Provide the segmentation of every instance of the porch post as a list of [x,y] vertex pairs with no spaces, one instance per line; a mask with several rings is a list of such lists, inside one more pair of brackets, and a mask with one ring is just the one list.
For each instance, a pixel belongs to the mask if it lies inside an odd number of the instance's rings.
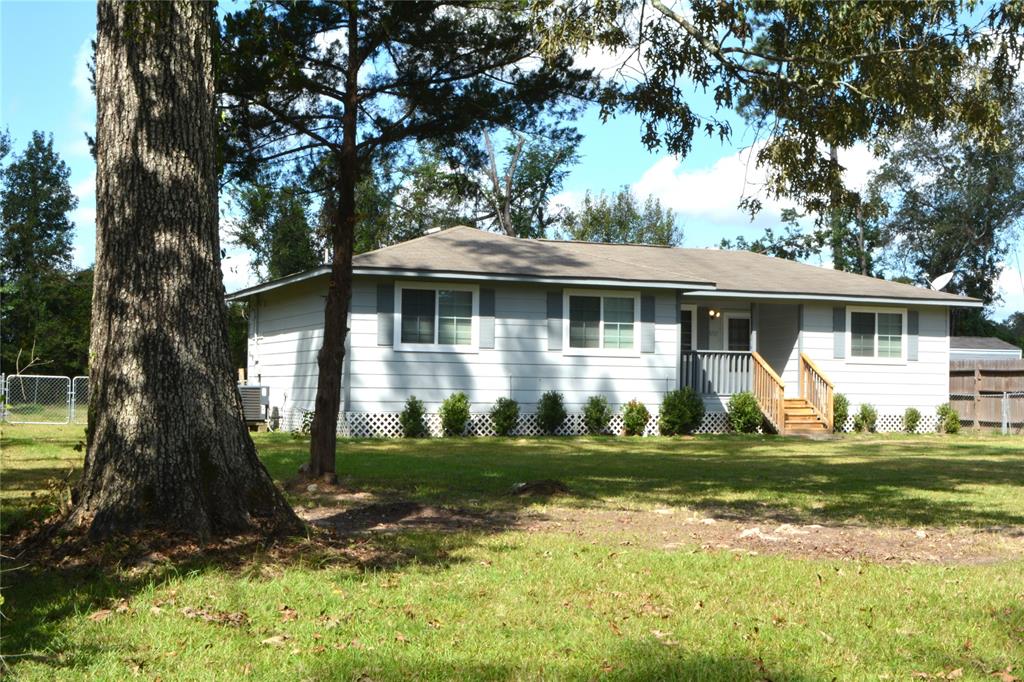
[[759,352],[758,341],[759,313],[759,305],[755,302],[750,302],[751,333],[750,344],[751,351]]

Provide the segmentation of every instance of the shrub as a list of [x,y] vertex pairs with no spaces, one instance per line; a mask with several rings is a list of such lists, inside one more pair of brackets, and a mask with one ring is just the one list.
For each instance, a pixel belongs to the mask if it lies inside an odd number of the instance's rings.
[[443,433],[447,436],[460,436],[464,434],[470,417],[470,401],[464,392],[456,392],[444,400],[439,411]]
[[515,400],[505,397],[499,397],[490,412],[490,414],[496,433],[500,436],[509,436],[517,425],[519,417],[519,405]]
[[423,402],[418,399],[414,396],[410,396],[407,400],[404,408],[399,417],[403,435],[406,438],[418,438],[427,437],[429,434],[425,421],[425,408]]
[[961,425],[959,416],[949,403],[945,403],[938,406],[937,410],[938,422],[938,427],[940,432],[953,434],[959,432]]
[[727,410],[729,422],[732,430],[741,433],[755,433],[763,422],[763,415],[753,393],[749,392],[741,392],[732,395],[728,401]]
[[313,411],[302,410],[302,415],[299,425],[295,428],[291,432],[294,437],[299,437],[311,434],[311,428],[313,419],[315,412]]
[[624,434],[628,436],[644,435],[643,434],[650,419],[650,413],[644,404],[634,399],[625,404],[622,409],[623,427]]
[[700,425],[703,419],[705,411],[703,402],[698,394],[690,386],[685,388],[668,392],[664,397],[660,407],[658,425],[660,434],[665,436],[684,435],[692,434]]
[[564,422],[567,415],[564,405],[564,399],[562,394],[556,391],[547,391],[541,397],[537,405],[537,419],[540,426],[543,431],[548,434],[554,434],[557,430]]
[[907,433],[914,433],[916,431],[921,419],[921,415],[920,411],[912,407],[910,407],[905,410],[904,417],[904,428]]
[[877,411],[872,405],[865,403],[860,406],[858,413],[854,417],[854,429],[858,432],[874,432],[876,427],[877,417]]
[[845,395],[837,392],[833,397],[833,416],[834,420],[833,427],[833,432],[841,432],[844,428],[849,415],[849,401]]
[[599,435],[605,433],[612,417],[612,413],[607,400],[604,396],[596,395],[589,398],[584,408],[584,423],[588,433],[592,435]]

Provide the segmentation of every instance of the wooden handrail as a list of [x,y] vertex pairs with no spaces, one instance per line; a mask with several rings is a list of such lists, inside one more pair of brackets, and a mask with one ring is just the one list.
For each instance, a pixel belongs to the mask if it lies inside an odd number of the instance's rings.
[[785,399],[784,382],[763,358],[760,354],[755,351],[750,354],[754,361],[752,381],[753,393],[762,412],[778,433],[782,433],[785,426]]
[[800,354],[801,358],[814,372],[818,374],[822,381],[830,387],[834,389],[834,385],[827,377],[824,373],[809,356],[802,352]]
[[829,433],[834,429],[834,405],[833,401],[834,385],[811,359],[801,351],[799,361],[799,385],[800,397],[806,401],[824,423]]
[[751,352],[751,356],[755,361],[758,364],[771,376],[780,387],[784,387],[784,382],[782,379],[771,367],[757,351]]

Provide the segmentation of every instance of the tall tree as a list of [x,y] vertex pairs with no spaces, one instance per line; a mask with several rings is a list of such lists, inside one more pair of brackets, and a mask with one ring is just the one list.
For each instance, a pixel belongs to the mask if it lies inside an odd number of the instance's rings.
[[[54,150],[52,137],[36,131],[23,152],[15,156],[0,173],[0,286],[4,300],[4,320],[0,334],[0,363],[8,373],[35,361],[44,363],[49,372],[61,372],[76,366],[57,348],[68,340],[63,332],[57,338],[41,329],[61,307],[52,305],[55,294],[62,294],[71,272],[71,242],[74,226],[69,214],[78,204],[69,184],[70,169]],[[10,148],[9,138],[5,135],[0,146]]]
[[214,5],[190,2],[140,3],[99,0],[96,59],[97,130],[97,245],[91,349],[92,361],[86,460],[67,526],[86,527],[94,537],[146,527],[185,533],[201,538],[259,528],[269,531],[298,528],[299,522],[260,462],[243,420],[228,354],[226,309],[219,257],[213,57]]
[[955,124],[936,130],[924,124],[914,124],[890,142],[890,151],[869,184],[872,191],[884,198],[886,210],[879,223],[891,245],[891,268],[926,286],[929,280],[950,270],[956,274],[946,289],[980,298],[990,304],[997,298],[996,283],[1009,249],[1018,242],[1024,219],[1024,109],[1024,91],[1016,104],[1006,107],[1002,112],[1003,135],[999,143],[983,144],[972,138],[963,126]]
[[661,206],[656,197],[649,196],[641,207],[640,202],[628,187],[624,187],[610,197],[603,192],[595,197],[588,191],[579,210],[569,214],[559,234],[561,238],[582,241],[677,246],[682,242],[682,230],[678,227],[676,217],[672,210]]
[[[356,188],[374,158],[405,143],[431,143],[453,150],[471,150],[484,129],[502,127],[524,130],[554,103],[582,93],[591,73],[573,70],[565,51],[540,60],[528,13],[515,3],[400,3],[350,0],[345,2],[262,2],[226,16],[221,57],[226,127],[233,142],[228,157],[237,172],[296,155],[324,157],[332,182],[323,202],[330,212],[332,256],[326,296],[323,344],[318,356],[318,381],[308,474],[334,476],[342,364],[352,283],[352,259],[357,220]],[[561,114],[573,114],[579,103],[573,101]]]
[[310,192],[301,186],[302,178],[292,177],[279,184],[274,178],[264,175],[251,182],[246,183],[237,189],[235,196],[241,215],[231,230],[231,238],[238,244],[248,249],[252,255],[251,268],[260,279],[274,279],[322,265],[322,242],[310,219],[312,198]]
[[[728,139],[733,131],[726,111],[748,107],[756,113],[755,130],[764,141],[755,158],[767,172],[766,192],[773,197],[789,197],[808,213],[825,217],[838,205],[855,209],[861,198],[842,184],[842,168],[828,153],[829,148],[848,148],[859,142],[870,143],[917,120],[938,126],[958,120],[977,142],[997,140],[1001,130],[996,103],[1008,100],[1024,49],[1019,37],[1024,20],[1024,6],[1014,0],[1006,0],[981,8],[969,0],[935,0],[928,2],[761,2],[757,0],[691,0],[685,11],[661,0],[534,0],[534,12],[546,46],[553,50],[598,48],[620,54],[630,76],[611,81],[600,96],[605,116],[624,109],[640,116],[644,124],[642,139],[650,148],[662,146],[680,157],[689,153],[695,133]],[[712,92],[718,111],[700,111],[706,106],[693,101],[695,91]],[[982,60],[992,67],[979,79],[965,78],[966,72]],[[743,203],[751,212],[760,209],[760,200],[750,197]]]

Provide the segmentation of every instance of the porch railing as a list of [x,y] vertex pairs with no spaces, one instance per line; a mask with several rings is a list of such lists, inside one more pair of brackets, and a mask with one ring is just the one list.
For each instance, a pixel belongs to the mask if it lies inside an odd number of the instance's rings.
[[800,397],[806,400],[825,424],[827,430],[831,432],[834,424],[833,399],[834,385],[808,356],[801,351],[799,365],[799,391]]
[[784,382],[778,375],[757,352],[751,352],[753,363],[753,393],[764,415],[774,428],[777,433],[782,433],[785,425],[785,395]]
[[752,366],[751,353],[744,351],[717,351],[699,350],[683,352],[681,356],[681,385],[691,387],[698,393],[704,395],[728,395],[751,390],[751,370]]

